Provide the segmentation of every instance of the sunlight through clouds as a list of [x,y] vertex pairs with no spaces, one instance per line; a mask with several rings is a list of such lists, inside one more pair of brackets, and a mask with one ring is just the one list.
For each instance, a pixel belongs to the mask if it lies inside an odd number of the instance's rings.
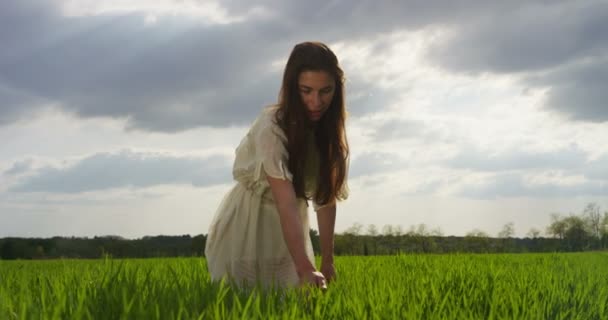
[[[604,108],[608,50],[606,2],[599,0],[580,2],[523,1],[491,2],[476,0],[466,2],[374,1],[228,1],[9,0],[0,2],[0,214],[0,235],[87,235],[119,233],[127,237],[163,233],[204,233],[223,194],[232,185],[231,168],[234,150],[262,107],[276,102],[288,53],[296,43],[307,40],[324,41],[335,51],[346,74],[347,129],[350,148],[350,198],[342,204],[336,226],[338,233],[356,222],[363,224],[401,224],[404,228],[421,223],[440,228],[447,234],[460,235],[476,227],[493,234],[506,222],[515,221],[517,235],[546,224],[551,212],[579,212],[588,201],[608,209],[608,108]],[[120,230],[103,221],[122,218]],[[176,212],[189,224],[175,221],[170,212]]]
[[155,24],[161,16],[180,16],[194,18],[198,19],[206,24],[217,24],[221,25],[239,23],[251,19],[258,19],[270,16],[271,12],[263,7],[256,6],[252,8],[244,14],[233,15],[217,1],[200,1],[190,0],[176,1],[168,0],[132,1],[110,0],[106,1],[84,0],[61,0],[62,13],[67,17],[82,17],[100,15],[131,14],[140,14],[144,16],[144,22],[147,24]]

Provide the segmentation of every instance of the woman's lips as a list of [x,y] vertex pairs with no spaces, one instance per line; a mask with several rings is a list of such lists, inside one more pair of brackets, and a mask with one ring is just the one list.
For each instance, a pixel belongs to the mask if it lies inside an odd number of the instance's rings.
[[310,112],[308,113],[312,116],[310,117],[316,118],[320,117],[322,115],[322,111],[317,111],[315,112]]

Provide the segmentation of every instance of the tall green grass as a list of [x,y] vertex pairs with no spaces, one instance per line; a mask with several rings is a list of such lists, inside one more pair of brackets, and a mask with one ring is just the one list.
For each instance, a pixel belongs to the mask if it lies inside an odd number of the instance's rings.
[[574,254],[471,255],[412,255],[369,257],[336,257],[336,265],[339,277],[326,292],[293,290],[241,290],[222,283],[211,283],[206,268],[205,260],[200,258],[101,260],[6,261],[0,261],[0,319],[299,319],[303,318],[326,319],[608,319],[608,253],[578,253]]

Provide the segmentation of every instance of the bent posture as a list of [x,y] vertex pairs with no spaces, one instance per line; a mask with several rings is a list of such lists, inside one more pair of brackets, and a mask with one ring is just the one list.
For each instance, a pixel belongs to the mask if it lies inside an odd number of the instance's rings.
[[[346,181],[349,151],[345,131],[344,75],[335,55],[326,45],[316,42],[305,42],[294,46],[285,68],[278,104],[264,108],[236,149],[233,176],[237,183],[224,198],[217,211],[209,230],[205,250],[209,270],[213,281],[228,277],[240,284],[257,284],[290,287],[301,285],[312,285],[323,287],[336,277],[333,259],[333,243],[337,201],[346,199],[348,191]],[[309,232],[309,223],[307,209],[310,200],[316,212],[319,226],[322,259],[320,272],[316,269]]]

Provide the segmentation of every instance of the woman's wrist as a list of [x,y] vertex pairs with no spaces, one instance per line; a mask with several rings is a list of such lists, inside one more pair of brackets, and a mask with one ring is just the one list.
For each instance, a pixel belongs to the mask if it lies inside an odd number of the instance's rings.
[[316,271],[316,268],[308,261],[309,262],[305,262],[298,264],[296,264],[296,273],[299,275],[297,276],[301,276],[304,274]]
[[327,264],[333,264],[334,262],[334,258],[333,254],[329,255],[322,255],[321,259],[322,263]]

